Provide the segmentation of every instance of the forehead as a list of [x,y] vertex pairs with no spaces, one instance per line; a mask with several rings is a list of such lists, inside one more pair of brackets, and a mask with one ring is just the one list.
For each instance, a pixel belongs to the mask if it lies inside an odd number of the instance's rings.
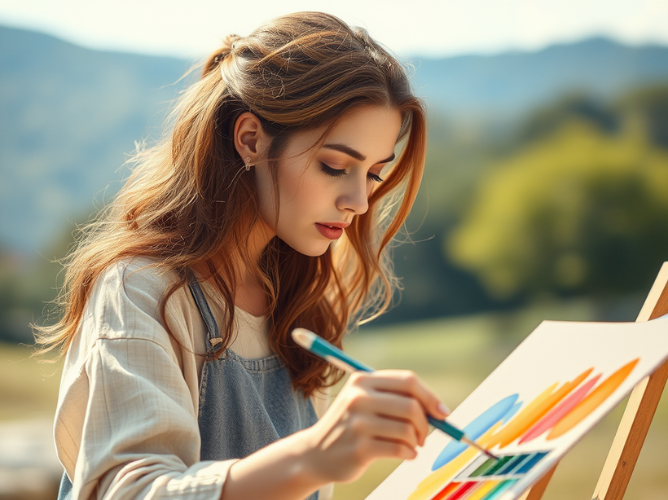
[[325,139],[326,143],[335,143],[342,142],[369,157],[373,151],[388,153],[388,147],[392,151],[400,133],[401,123],[401,116],[398,110],[388,107],[375,106],[358,108],[343,116],[334,126]]
[[[394,150],[401,128],[402,120],[400,112],[394,108],[382,106],[366,106],[352,110],[339,119],[324,138],[323,144],[343,144],[357,151],[374,163],[391,156]],[[304,150],[312,148],[326,131],[326,126],[321,128],[296,134],[292,146]]]

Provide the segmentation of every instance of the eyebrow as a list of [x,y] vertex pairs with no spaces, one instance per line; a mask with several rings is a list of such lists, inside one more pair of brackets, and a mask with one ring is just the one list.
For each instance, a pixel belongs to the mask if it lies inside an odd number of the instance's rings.
[[[359,161],[364,161],[367,157],[362,154],[354,149],[344,144],[326,144],[321,147],[325,148],[330,149],[341,152]],[[376,163],[387,163],[392,161],[396,158],[394,152],[391,156],[386,159],[382,160]]]

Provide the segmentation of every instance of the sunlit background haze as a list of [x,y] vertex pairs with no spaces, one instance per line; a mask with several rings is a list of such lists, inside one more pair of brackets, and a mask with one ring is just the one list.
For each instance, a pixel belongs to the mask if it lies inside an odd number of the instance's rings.
[[[262,23],[285,13],[320,9],[366,29],[407,65],[417,94],[426,101],[429,112],[429,144],[424,184],[395,255],[395,269],[404,284],[392,310],[378,321],[350,335],[347,350],[376,368],[412,368],[452,407],[456,407],[542,319],[633,321],[662,263],[668,260],[668,0],[639,0],[332,1],[92,0],[5,0],[0,3],[0,484],[0,499],[53,499],[62,470],[55,456],[51,431],[62,361],[47,365],[30,358],[31,322],[51,322],[57,313],[49,305],[63,276],[56,260],[65,257],[76,228],[112,199],[129,172],[124,163],[139,141],[157,139],[166,112],[186,81],[178,79],[193,64],[218,47],[225,34],[246,35]],[[622,404],[563,460],[544,499],[590,498],[623,408]],[[668,486],[668,404],[661,402],[625,499],[664,499]],[[355,484],[336,486],[336,500],[364,499],[397,463],[379,461]]]

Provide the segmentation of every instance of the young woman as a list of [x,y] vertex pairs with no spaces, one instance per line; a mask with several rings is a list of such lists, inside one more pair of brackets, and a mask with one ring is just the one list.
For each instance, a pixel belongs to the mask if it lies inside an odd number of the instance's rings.
[[331,15],[303,12],[276,19],[245,38],[233,36],[205,62],[202,77],[181,96],[171,130],[162,143],[138,153],[134,171],[113,202],[87,231],[68,261],[66,283],[61,295],[64,313],[58,325],[41,328],[37,336],[46,349],[61,345],[66,354],[55,423],[55,438],[59,457],[65,469],[59,498],[320,499],[328,498],[327,484],[357,479],[372,461],[385,457],[412,459],[428,433],[426,413],[442,419],[448,411],[412,372],[390,370],[351,376],[326,413],[326,391],[342,374],[294,344],[289,334],[294,327],[307,327],[339,347],[347,329],[386,310],[395,284],[388,265],[388,244],[405,220],[416,195],[423,171],[426,135],[423,105],[413,95],[401,65],[361,29],[353,29]]

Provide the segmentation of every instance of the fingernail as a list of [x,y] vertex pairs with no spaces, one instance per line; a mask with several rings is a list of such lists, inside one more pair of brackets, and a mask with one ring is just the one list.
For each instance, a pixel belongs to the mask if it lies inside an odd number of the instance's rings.
[[452,412],[450,410],[444,403],[440,402],[438,407],[439,411],[447,416],[448,415]]

